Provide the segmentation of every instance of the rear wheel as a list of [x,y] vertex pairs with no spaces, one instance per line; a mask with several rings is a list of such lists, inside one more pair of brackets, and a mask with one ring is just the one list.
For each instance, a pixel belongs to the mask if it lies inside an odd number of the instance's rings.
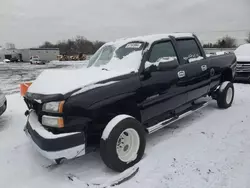
[[217,94],[217,103],[218,107],[224,109],[229,108],[232,104],[234,97],[234,88],[233,83],[229,82],[223,82],[220,87]]
[[[141,160],[145,150],[145,143],[146,145],[145,136],[145,132],[140,122],[129,116],[117,116],[108,124],[103,133],[100,144],[100,151],[101,157],[105,164],[110,168],[116,171],[121,172],[132,166]],[[120,117],[120,122],[119,120]]]
[[66,159],[64,158],[57,158],[59,159],[55,159],[55,163],[58,165],[63,163]]

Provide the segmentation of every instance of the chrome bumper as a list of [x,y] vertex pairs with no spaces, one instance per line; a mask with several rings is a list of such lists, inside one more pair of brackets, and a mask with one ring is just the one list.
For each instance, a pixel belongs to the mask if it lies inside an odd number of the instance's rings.
[[33,145],[36,149],[38,151],[45,157],[52,160],[61,159],[61,158],[70,159],[81,156],[85,154],[85,137],[84,133],[80,132],[68,133],[58,134],[54,134],[48,131],[41,125],[35,112],[34,111],[30,112],[25,128],[24,129],[24,130],[26,134],[31,141]]

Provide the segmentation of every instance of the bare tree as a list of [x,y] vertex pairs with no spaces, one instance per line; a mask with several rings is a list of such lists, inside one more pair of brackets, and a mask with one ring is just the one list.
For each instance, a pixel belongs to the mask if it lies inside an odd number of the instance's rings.
[[42,48],[53,48],[55,46],[53,44],[47,41],[45,41],[43,45],[39,46]]
[[53,44],[49,42],[45,42],[44,44],[39,47],[44,48],[59,48],[60,51],[62,55],[73,55],[88,54],[92,54],[96,52],[104,43],[105,42],[99,41],[92,41],[94,42],[87,40],[85,37],[79,36],[76,37],[72,39],[69,39],[65,41],[60,41],[56,44]]
[[250,31],[248,34],[248,38],[246,40],[247,43],[250,43]]
[[227,35],[227,36],[224,37],[218,40],[217,43],[218,48],[232,48],[236,47],[236,39]]

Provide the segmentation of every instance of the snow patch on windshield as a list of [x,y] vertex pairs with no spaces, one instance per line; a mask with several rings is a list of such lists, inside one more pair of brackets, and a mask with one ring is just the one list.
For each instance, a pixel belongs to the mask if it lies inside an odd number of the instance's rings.
[[133,72],[137,72],[139,68],[141,62],[142,56],[142,51],[135,51],[126,56],[121,59],[117,58],[118,57],[113,57],[110,62],[106,65],[102,66],[100,66],[109,70],[127,70]]

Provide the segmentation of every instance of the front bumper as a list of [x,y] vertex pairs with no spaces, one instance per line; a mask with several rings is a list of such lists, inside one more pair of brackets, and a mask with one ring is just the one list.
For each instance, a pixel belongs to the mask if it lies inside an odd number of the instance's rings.
[[0,95],[0,115],[1,115],[6,111],[7,107],[7,101],[5,96],[4,95]]
[[237,80],[240,81],[250,81],[250,71],[248,72],[236,72],[235,77],[236,82]]
[[85,154],[85,134],[82,132],[67,133],[59,134],[54,134],[48,131],[41,125],[35,112],[31,111],[28,117],[28,119],[24,130],[26,134],[31,140],[32,143],[36,149],[37,150],[44,156],[49,159],[54,160],[63,158],[67,159],[71,159]]

